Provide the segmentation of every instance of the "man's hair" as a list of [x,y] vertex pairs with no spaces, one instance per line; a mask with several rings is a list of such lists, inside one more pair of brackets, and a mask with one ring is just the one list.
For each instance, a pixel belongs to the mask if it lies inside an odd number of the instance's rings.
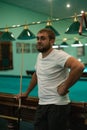
[[54,39],[55,41],[55,33],[50,29],[45,28],[41,29],[38,33],[41,33],[46,32],[48,35],[49,39]]

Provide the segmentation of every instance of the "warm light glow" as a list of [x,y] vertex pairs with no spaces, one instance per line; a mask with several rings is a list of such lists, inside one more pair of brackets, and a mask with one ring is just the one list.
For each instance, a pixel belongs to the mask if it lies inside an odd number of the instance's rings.
[[87,46],[87,43],[85,43],[85,46]]
[[80,58],[77,60],[81,62],[81,59]]
[[81,13],[82,14],[85,12],[82,10]]
[[58,47],[58,45],[53,45],[52,47],[55,49],[59,48]]
[[47,23],[47,27],[48,26],[52,25],[50,21],[48,21]]
[[63,42],[66,42],[67,40],[67,38],[63,38]]
[[69,8],[72,6],[68,3],[67,5],[66,3],[66,7]]

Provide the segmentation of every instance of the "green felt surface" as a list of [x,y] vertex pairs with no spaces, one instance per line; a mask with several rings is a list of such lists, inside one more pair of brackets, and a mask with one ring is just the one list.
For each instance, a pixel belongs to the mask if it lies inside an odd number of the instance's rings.
[[[20,88],[22,88],[22,92],[26,91],[26,90],[31,79],[30,77],[26,76],[27,77],[22,77],[22,81],[20,78],[21,77],[11,76],[13,77],[7,76],[0,76],[0,92],[13,94],[17,94],[20,93]],[[85,79],[80,79],[82,80],[78,80],[78,81],[74,86],[70,88],[69,94],[71,101],[82,102],[87,102],[87,79],[83,80]],[[38,95],[37,91],[38,87],[36,86],[29,95],[30,96],[32,96],[37,97]]]

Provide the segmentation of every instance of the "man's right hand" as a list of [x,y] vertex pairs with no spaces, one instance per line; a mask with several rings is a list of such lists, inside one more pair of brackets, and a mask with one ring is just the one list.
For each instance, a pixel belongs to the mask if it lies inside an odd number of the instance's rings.
[[27,98],[27,94],[25,93],[20,93],[22,94],[18,94],[14,97],[16,97],[16,99],[25,98]]

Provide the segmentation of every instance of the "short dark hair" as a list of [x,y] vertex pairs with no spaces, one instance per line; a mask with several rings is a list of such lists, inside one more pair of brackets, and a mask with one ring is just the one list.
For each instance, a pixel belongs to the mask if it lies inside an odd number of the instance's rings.
[[41,33],[46,32],[48,35],[49,39],[54,39],[55,41],[55,34],[52,30],[47,28],[45,28],[41,29],[38,33]]

